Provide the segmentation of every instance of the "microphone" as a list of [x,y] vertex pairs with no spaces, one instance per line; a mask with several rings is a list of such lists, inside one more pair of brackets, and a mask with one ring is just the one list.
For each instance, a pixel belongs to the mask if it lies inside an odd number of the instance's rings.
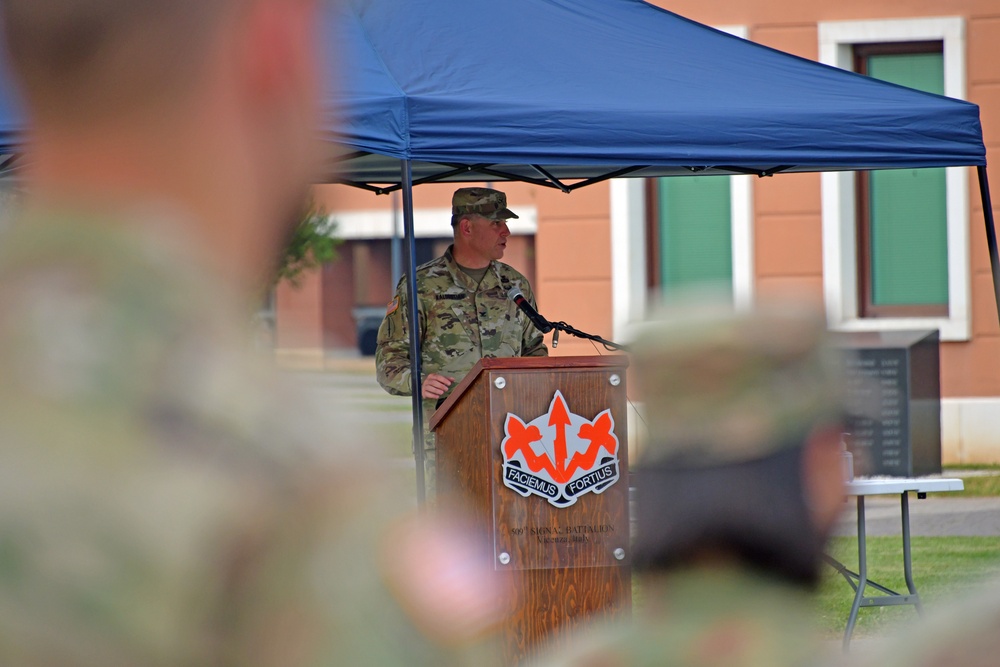
[[553,329],[553,325],[551,324],[535,310],[517,286],[513,286],[508,292],[508,296],[525,314],[534,325],[538,329],[543,333],[547,333]]

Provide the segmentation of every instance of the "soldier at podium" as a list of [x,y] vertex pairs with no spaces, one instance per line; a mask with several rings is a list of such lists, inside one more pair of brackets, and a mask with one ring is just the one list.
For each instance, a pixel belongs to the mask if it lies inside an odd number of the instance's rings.
[[[505,193],[487,188],[469,187],[456,190],[452,199],[453,243],[442,256],[417,268],[416,275],[420,320],[418,335],[421,350],[422,394],[425,417],[429,416],[480,358],[489,357],[544,356],[548,353],[542,334],[507,295],[511,289],[517,287],[534,307],[534,300],[530,284],[521,273],[501,261],[510,232],[506,220],[519,217],[508,208]],[[400,281],[378,332],[376,354],[377,380],[387,392],[397,395],[411,395],[407,289],[404,276]],[[425,458],[427,488],[433,492],[436,468],[433,436],[427,433]]]
[[839,443],[842,405],[837,367],[827,356],[823,318],[791,308],[772,308],[742,315],[703,304],[670,310],[663,321],[651,325],[637,345],[632,365],[650,434],[635,467],[637,527],[632,563],[641,578],[641,596],[630,623],[601,629],[555,652],[548,665],[565,665],[785,667],[813,664],[823,653],[812,623],[811,590],[819,581],[823,546],[845,500]]

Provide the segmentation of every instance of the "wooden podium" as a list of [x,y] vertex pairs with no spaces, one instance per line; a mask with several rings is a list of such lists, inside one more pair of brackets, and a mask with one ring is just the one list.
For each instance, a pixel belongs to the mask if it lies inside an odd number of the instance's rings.
[[504,623],[505,663],[514,665],[531,656],[543,642],[566,643],[585,621],[627,618],[631,609],[628,454],[625,373],[627,362],[624,356],[492,358],[481,360],[430,419],[429,426],[437,435],[437,489],[442,503],[457,499],[470,513],[492,551],[492,570],[511,604]]

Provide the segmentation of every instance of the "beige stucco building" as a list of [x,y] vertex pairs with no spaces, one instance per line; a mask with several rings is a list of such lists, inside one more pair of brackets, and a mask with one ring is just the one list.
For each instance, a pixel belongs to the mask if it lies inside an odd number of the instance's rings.
[[[612,339],[626,338],[630,324],[642,319],[661,291],[700,280],[722,281],[738,303],[749,303],[763,295],[797,292],[824,304],[832,329],[855,331],[938,329],[940,336],[943,451],[945,462],[1000,461],[1000,334],[976,176],[973,168],[952,168],[922,174],[909,169],[890,177],[832,173],[659,180],[625,179],[595,185],[569,193],[516,183],[495,185],[507,192],[510,206],[518,214],[506,260],[531,278],[545,316]],[[800,56],[978,103],[990,164],[1000,153],[1000,2],[992,0],[861,0],[782,2],[775,0],[657,0],[654,4],[753,41]],[[283,356],[318,359],[329,350],[358,347],[355,308],[384,306],[394,286],[391,256],[394,200],[343,186],[323,186],[317,189],[346,241],[339,261],[306,278],[300,289],[278,288],[276,345]],[[423,185],[415,188],[415,215],[421,262],[438,254],[448,244],[450,185]],[[563,336],[555,354],[596,354],[592,344]],[[905,227],[907,242],[892,230]]]

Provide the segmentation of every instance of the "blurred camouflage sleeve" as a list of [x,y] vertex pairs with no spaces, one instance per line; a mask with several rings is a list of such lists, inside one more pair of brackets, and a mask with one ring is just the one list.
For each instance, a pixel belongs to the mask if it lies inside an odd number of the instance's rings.
[[405,279],[400,279],[394,297],[388,305],[386,315],[381,324],[377,335],[376,358],[376,375],[378,383],[389,393],[395,395],[411,395],[411,379],[408,326],[406,315],[408,308]]

